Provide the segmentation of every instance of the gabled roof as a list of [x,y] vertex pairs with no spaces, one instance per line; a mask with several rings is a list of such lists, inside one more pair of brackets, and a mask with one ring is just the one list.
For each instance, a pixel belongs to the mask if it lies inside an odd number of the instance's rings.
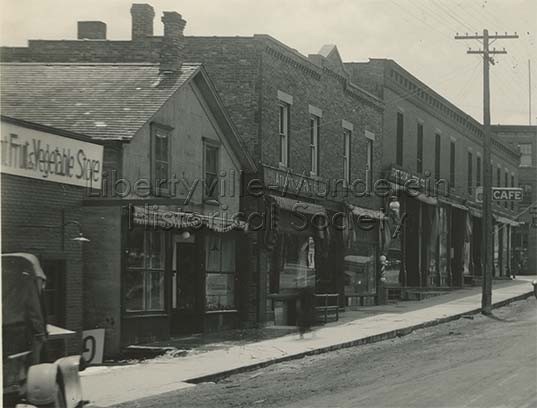
[[188,82],[193,81],[204,89],[203,96],[207,100],[225,135],[244,168],[248,170],[255,170],[255,165],[244,149],[233,125],[225,112],[214,88],[201,64],[184,63],[177,73],[160,73],[159,64],[77,63],[9,63],[0,65],[1,71],[0,79],[1,111],[2,116],[88,136],[92,140],[111,141],[129,141],[141,127],[151,119],[173,94]]
[[200,64],[183,64],[179,72],[171,74],[160,74],[158,64],[35,64],[31,63],[21,64],[1,64],[1,111],[3,116],[40,124],[89,136],[93,139],[116,140],[129,140],[176,90],[191,79],[200,68]]

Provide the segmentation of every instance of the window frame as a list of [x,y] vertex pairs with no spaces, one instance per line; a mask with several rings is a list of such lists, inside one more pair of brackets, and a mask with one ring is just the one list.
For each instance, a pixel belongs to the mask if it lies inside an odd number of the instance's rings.
[[450,145],[450,188],[455,188],[455,168],[456,154],[455,141],[451,140]]
[[473,154],[470,150],[467,153],[467,190],[470,195],[473,193]]
[[438,131],[435,134],[435,179],[438,180],[440,179],[441,167],[441,135]]
[[343,178],[346,184],[350,184],[351,180],[351,167],[352,145],[352,130],[344,128],[343,131]]
[[477,155],[476,158],[476,187],[481,187],[482,185],[482,160],[480,155]]
[[374,140],[370,139],[371,138],[366,138],[366,170],[369,170],[369,172],[366,172],[367,179],[366,180],[366,184],[369,192],[370,190],[371,192],[373,185],[373,153],[374,145],[373,147]]
[[417,154],[416,169],[418,174],[422,174],[423,172],[423,136],[424,128],[423,123],[419,122],[417,124]]
[[319,165],[319,160],[320,156],[319,152],[320,128],[320,116],[314,114],[310,114],[310,176],[320,176]]
[[[153,187],[153,193],[158,196],[161,195],[168,196],[171,191],[169,182],[171,177],[171,144],[173,128],[163,124],[152,122],[150,125],[150,165],[151,179]],[[166,146],[167,150],[166,161],[156,158],[157,149],[156,146],[158,135],[162,132],[166,137],[167,141]],[[167,169],[166,182],[163,187],[161,183],[157,181],[157,176],[159,180],[163,180],[157,174],[157,166],[158,162],[166,163]]]
[[[206,275],[225,275],[233,277],[233,294],[232,292],[233,303],[230,308],[207,309],[206,305],[206,311],[231,310],[237,310],[237,241],[234,237],[224,236],[220,233],[212,232],[205,235],[205,266],[204,270]],[[210,248],[209,249],[210,241],[210,237],[218,239],[219,263],[219,270],[209,270],[209,262],[208,260]],[[233,258],[233,271],[223,271],[223,244],[224,240],[232,243],[231,255]],[[208,304],[207,298],[208,296],[206,282],[205,284],[205,304]],[[204,280],[207,282],[207,279]]]
[[[218,202],[220,194],[219,187],[219,180],[220,164],[221,160],[220,155],[220,143],[211,139],[203,138],[203,176],[204,180],[203,197],[204,202],[214,201]],[[215,172],[208,172],[207,169],[207,153],[209,149],[215,150],[216,162],[216,168]],[[208,188],[209,186],[207,181],[208,179],[206,174],[211,173],[216,181],[216,185],[213,186],[214,190],[210,196],[208,193]]]
[[290,114],[290,110],[291,104],[288,103],[281,100],[279,100],[278,105],[278,123],[279,145],[279,165],[285,167],[289,167],[289,152]]
[[403,159],[404,137],[404,116],[403,112],[397,112],[396,125],[396,164],[402,167],[403,163]]
[[[533,162],[533,147],[532,143],[519,143],[518,147],[520,152],[520,167],[531,167]],[[529,162],[526,161],[525,158],[529,158]],[[527,148],[527,152],[526,149],[524,149]]]
[[[123,309],[126,314],[142,314],[146,313],[155,314],[162,313],[167,311],[167,294],[166,285],[167,257],[168,233],[157,229],[151,229],[141,226],[134,227],[143,233],[144,258],[142,266],[130,266],[128,263],[128,254],[126,255],[124,285],[126,287],[125,279],[130,272],[142,272],[143,276],[143,286],[142,309],[127,309],[126,300],[126,292],[123,293],[122,298]],[[152,274],[156,272],[162,275],[162,286],[160,289],[162,292],[162,308],[147,308],[150,303],[150,291],[148,291],[148,283],[151,279]],[[151,237],[154,234],[160,234],[161,243],[160,246],[161,266],[157,268],[152,263],[153,254]],[[129,237],[127,233],[127,248],[129,248]]]

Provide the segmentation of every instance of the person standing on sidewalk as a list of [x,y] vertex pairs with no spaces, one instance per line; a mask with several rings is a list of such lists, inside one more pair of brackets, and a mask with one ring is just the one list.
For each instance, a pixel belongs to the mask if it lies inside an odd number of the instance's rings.
[[299,333],[300,339],[304,338],[304,333],[310,330],[313,324],[314,316],[314,293],[313,288],[309,287],[303,287],[299,292],[297,303],[297,326]]

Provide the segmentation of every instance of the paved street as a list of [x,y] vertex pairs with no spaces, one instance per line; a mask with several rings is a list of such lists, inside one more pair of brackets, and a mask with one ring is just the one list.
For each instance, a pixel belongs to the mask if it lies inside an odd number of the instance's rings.
[[479,315],[416,331],[407,336],[374,344],[366,345],[283,363],[255,371],[233,376],[216,383],[205,383],[194,387],[124,404],[122,407],[294,407],[469,407],[535,407],[537,403],[537,349],[535,345],[537,334],[536,299],[531,298],[494,310],[495,319]]

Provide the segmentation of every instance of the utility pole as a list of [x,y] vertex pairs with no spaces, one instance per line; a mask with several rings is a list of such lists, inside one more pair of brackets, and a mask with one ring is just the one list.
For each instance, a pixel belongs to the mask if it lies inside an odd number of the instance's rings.
[[529,95],[529,124],[531,127],[532,121],[532,103],[531,84],[531,60],[528,59],[528,75]]
[[484,29],[482,35],[474,34],[476,35],[459,35],[458,32],[454,39],[461,40],[467,40],[471,39],[482,40],[483,46],[483,50],[476,50],[468,49],[467,54],[479,54],[483,55],[483,123],[484,127],[483,144],[483,199],[482,238],[482,314],[491,314],[492,310],[492,282],[493,252],[492,248],[493,238],[492,201],[492,171],[491,167],[490,98],[489,68],[490,64],[494,64],[494,59],[490,55],[499,54],[506,54],[505,48],[502,50],[490,49],[491,42],[501,39],[514,39],[519,37],[516,33],[512,35],[506,33],[490,35],[487,29]]

